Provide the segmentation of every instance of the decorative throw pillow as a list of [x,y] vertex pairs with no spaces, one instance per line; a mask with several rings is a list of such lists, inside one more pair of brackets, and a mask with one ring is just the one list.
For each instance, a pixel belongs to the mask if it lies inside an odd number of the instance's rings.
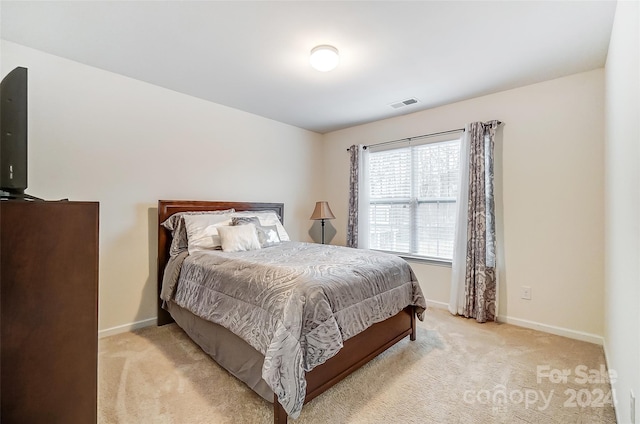
[[183,217],[186,215],[229,215],[236,211],[233,209],[226,209],[228,210],[212,211],[197,211],[179,212],[172,215],[160,224],[172,232],[172,240],[170,248],[170,256],[175,256],[188,249],[188,243],[186,230]]
[[218,230],[220,237],[223,252],[237,252],[261,249],[260,244],[257,236],[255,224],[248,223],[244,225],[220,227]]
[[245,225],[251,223],[257,226],[261,225],[259,219],[255,216],[240,217],[238,216],[232,216],[232,226],[243,225]]
[[262,247],[267,247],[275,245],[281,242],[277,228],[274,224],[273,226],[260,226],[257,230],[259,239]]
[[256,217],[259,219],[261,226],[276,226],[279,238],[282,241],[290,241],[289,236],[281,222],[278,214],[274,211],[269,210],[267,211],[248,211],[234,212],[231,217]]
[[189,255],[198,251],[219,249],[221,246],[221,242],[218,231],[220,227],[231,225],[231,216],[223,214],[216,214],[214,215],[208,214],[206,215],[187,215],[183,217],[187,234],[188,246]]
[[258,217],[232,217],[232,226],[252,224],[255,225],[258,239],[262,248],[268,247],[280,243],[280,238],[277,229],[276,225],[268,226],[262,226]]

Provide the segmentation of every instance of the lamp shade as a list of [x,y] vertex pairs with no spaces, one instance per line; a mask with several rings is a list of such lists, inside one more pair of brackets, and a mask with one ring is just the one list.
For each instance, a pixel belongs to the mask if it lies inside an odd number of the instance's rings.
[[315,208],[310,218],[311,220],[334,219],[335,217],[331,210],[327,201],[320,201],[316,203]]

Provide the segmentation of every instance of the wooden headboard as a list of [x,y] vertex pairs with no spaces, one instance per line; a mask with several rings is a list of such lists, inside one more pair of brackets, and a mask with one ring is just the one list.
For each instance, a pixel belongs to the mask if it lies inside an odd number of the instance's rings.
[[234,209],[237,211],[255,211],[274,210],[278,215],[284,225],[284,203],[278,203],[235,202],[221,201],[203,201],[181,200],[160,200],[158,203],[158,252],[157,263],[158,267],[157,276],[157,325],[162,325],[174,322],[171,316],[166,310],[162,308],[162,301],[160,297],[164,272],[165,267],[169,258],[169,251],[172,239],[171,232],[161,225],[164,221],[172,215],[179,212],[196,211],[212,211],[230,209]]

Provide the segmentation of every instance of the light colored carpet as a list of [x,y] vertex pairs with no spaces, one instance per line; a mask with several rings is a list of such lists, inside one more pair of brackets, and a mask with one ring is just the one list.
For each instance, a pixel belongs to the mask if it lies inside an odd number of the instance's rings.
[[[430,309],[424,322],[419,322],[417,341],[403,340],[349,377],[305,406],[299,419],[288,421],[296,424],[333,423],[615,423],[615,415],[609,400],[610,386],[599,372],[604,363],[603,349],[596,345],[504,324],[478,324],[474,321],[452,316],[446,311]],[[99,343],[99,423],[180,423],[272,423],[272,406],[216,364],[173,323],[163,327],[151,327],[102,339]],[[562,381],[561,370],[566,370],[566,383]]]

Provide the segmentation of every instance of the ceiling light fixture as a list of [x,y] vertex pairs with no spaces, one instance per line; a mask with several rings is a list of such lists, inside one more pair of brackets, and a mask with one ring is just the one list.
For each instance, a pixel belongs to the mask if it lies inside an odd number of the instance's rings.
[[339,57],[337,48],[329,45],[320,45],[315,47],[311,51],[310,62],[312,67],[317,70],[323,72],[327,72],[332,70],[338,65],[339,61]]

